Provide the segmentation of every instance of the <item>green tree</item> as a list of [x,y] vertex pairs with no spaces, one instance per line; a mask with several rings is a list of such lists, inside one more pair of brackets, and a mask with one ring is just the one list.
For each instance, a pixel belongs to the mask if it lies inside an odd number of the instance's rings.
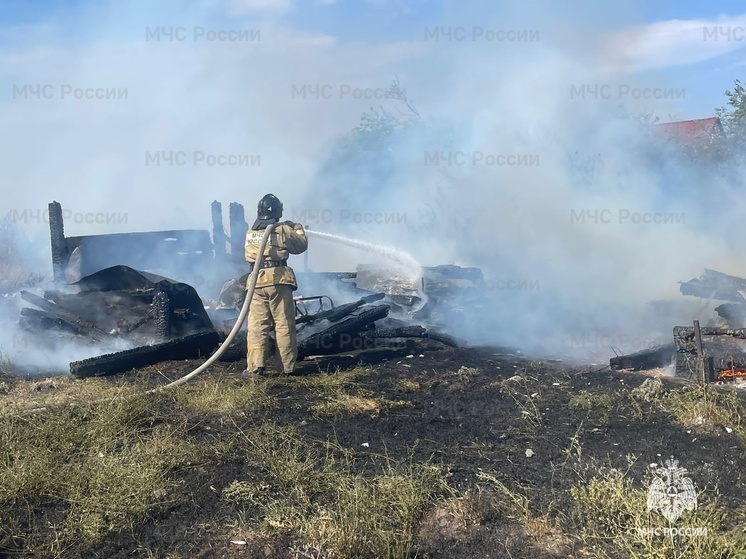
[[743,132],[746,132],[746,88],[737,78],[734,82],[734,88],[725,92],[727,99],[727,106],[716,109],[716,116],[721,120],[725,135],[725,143],[729,157],[742,158],[746,152],[746,137]]

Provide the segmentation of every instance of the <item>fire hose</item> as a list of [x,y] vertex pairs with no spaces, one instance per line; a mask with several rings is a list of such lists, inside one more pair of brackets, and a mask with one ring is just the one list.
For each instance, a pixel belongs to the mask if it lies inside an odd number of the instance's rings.
[[186,375],[166,385],[147,391],[147,393],[153,393],[184,384],[205,370],[218,359],[228,347],[240,330],[246,318],[254,292],[258,278],[264,259],[264,251],[270,235],[275,228],[275,224],[270,224],[266,229],[259,247],[257,260],[254,264],[245,300],[238,317],[232,329],[225,340],[214,353],[201,365]]

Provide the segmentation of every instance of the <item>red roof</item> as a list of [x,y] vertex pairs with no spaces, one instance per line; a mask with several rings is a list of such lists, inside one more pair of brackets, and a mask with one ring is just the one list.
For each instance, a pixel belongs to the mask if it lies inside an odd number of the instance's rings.
[[719,118],[715,117],[666,123],[656,125],[657,130],[666,137],[684,145],[691,146],[696,146],[709,143],[712,139],[723,133],[722,125]]

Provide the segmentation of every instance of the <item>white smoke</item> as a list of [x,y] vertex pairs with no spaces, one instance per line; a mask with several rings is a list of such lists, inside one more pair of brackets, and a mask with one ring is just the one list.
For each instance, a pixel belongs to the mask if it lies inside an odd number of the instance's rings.
[[[673,323],[692,320],[695,312],[678,293],[677,281],[691,279],[707,266],[737,275],[745,273],[734,237],[703,223],[714,214],[724,223],[741,213],[742,204],[729,184],[709,176],[708,191],[724,194],[704,213],[695,195],[700,177],[688,172],[657,174],[641,162],[639,130],[618,116],[618,104],[633,113],[677,114],[676,99],[653,102],[620,97],[621,88],[682,88],[663,77],[630,75],[657,35],[634,33],[645,40],[645,49],[613,49],[627,28],[638,21],[637,3],[614,6],[589,2],[444,2],[425,26],[403,23],[397,39],[381,38],[366,28],[362,39],[333,17],[343,3],[176,1],[162,3],[106,2],[77,10],[74,17],[49,16],[37,24],[13,30],[14,44],[0,47],[3,86],[8,94],[0,103],[6,134],[2,137],[4,208],[37,248],[36,262],[49,262],[48,225],[42,217],[49,201],[58,200],[69,213],[66,235],[187,228],[210,228],[210,202],[230,200],[245,204],[250,222],[255,202],[269,191],[285,201],[286,217],[301,222],[315,211],[325,217],[312,228],[403,249],[424,265],[452,264],[481,267],[494,288],[484,313],[475,316],[467,333],[474,342],[514,344],[551,353],[610,353],[609,345],[632,351],[669,336]],[[378,106],[409,116],[402,104],[378,98],[396,75],[423,122],[391,143],[384,161],[355,168],[339,160],[338,138],[358,125],[361,113]],[[371,255],[312,239],[309,258],[313,270],[353,271],[357,263],[370,261]],[[430,8],[414,2],[361,2],[359,10],[388,10],[403,20]],[[619,223],[620,212],[684,216],[676,224]],[[125,90],[126,99],[74,99],[76,89]],[[610,210],[612,223],[581,223],[571,217],[587,210]],[[206,40],[210,30],[248,32],[255,40]],[[583,84],[611,85],[611,100],[577,93]],[[464,153],[464,165],[425,163],[435,153]],[[489,164],[484,157],[526,156],[534,165]],[[593,176],[569,165],[575,153],[580,162],[596,160]],[[650,310],[649,302],[664,299],[679,301],[672,311]],[[208,165],[208,156],[223,157],[226,165]]]

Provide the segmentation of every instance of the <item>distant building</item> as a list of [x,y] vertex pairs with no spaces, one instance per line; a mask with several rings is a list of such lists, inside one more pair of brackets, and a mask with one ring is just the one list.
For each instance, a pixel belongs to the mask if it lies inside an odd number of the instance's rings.
[[656,132],[660,134],[664,138],[672,141],[686,148],[709,148],[725,139],[725,133],[720,119],[716,117],[665,123],[655,125]]

